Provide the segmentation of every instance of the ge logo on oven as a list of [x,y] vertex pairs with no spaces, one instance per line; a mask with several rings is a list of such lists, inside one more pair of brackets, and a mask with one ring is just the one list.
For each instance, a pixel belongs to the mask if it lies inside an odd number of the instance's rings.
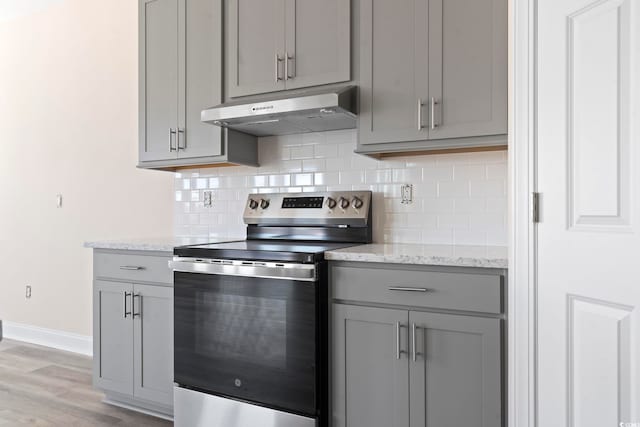
[[[242,381],[240,379],[236,378],[234,382],[235,386],[237,387],[241,387],[242,385]],[[626,427],[628,426],[623,426]]]

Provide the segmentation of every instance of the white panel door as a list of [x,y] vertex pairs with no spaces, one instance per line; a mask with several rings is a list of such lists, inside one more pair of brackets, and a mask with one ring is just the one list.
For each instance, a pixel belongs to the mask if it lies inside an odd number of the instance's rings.
[[627,423],[640,423],[640,278],[638,274],[640,259],[640,91],[640,0],[538,0],[537,183],[541,195],[542,217],[537,229],[538,291],[537,302],[538,376],[538,425],[542,427],[612,427]]

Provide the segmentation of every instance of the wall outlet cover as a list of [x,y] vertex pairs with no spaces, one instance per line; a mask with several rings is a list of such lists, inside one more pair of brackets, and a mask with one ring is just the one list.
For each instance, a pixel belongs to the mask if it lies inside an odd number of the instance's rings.
[[401,203],[404,204],[409,204],[413,203],[413,185],[411,184],[403,184],[401,187]]
[[213,192],[211,191],[204,191],[204,206],[207,207],[212,207]]

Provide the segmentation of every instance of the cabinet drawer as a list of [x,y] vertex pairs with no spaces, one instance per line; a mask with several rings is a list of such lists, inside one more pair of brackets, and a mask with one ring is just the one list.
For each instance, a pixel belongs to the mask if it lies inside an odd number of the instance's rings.
[[116,279],[134,282],[151,282],[173,284],[173,272],[168,266],[169,257],[139,255],[135,254],[103,253],[96,253],[94,256],[94,273],[95,277]]
[[397,269],[363,268],[344,266],[332,266],[330,276],[333,298],[343,300],[390,304],[453,310],[495,313],[502,313],[502,276],[492,275],[421,271]]

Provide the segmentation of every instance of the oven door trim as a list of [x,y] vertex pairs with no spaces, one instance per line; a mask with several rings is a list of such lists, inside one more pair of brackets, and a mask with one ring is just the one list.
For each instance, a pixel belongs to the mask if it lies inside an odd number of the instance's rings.
[[237,276],[255,278],[292,280],[296,281],[313,282],[317,281],[317,270],[316,265],[312,264],[282,263],[239,260],[219,259],[206,259],[187,257],[174,257],[172,261],[169,261],[169,268],[176,272],[196,273],[214,275]]

